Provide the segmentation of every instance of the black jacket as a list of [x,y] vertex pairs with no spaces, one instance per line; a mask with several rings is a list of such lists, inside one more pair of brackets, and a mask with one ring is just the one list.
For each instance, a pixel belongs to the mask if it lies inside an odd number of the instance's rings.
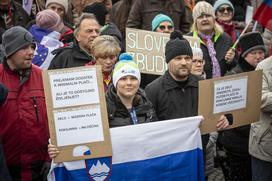
[[83,66],[89,62],[93,60],[93,56],[92,58],[90,55],[80,48],[78,42],[75,40],[72,46],[61,48],[57,49],[52,52],[55,56],[52,60],[48,69],[56,69],[67,68]]
[[167,70],[164,75],[155,80],[146,87],[145,89],[147,97],[152,103],[154,107],[157,114],[159,120],[164,120],[196,116],[198,115],[198,82],[199,78],[196,76],[190,74],[187,83],[184,88],[180,88],[177,82],[173,79]]
[[[246,125],[240,127],[227,130],[220,132],[220,134],[218,140],[227,150],[231,154],[238,156],[249,156],[248,150],[249,136],[250,129],[250,125]],[[230,75],[237,74],[245,72],[254,71],[255,69],[256,68],[247,63],[248,62],[241,57],[240,57],[238,61],[238,64],[229,72],[225,75]]]
[[[237,62],[237,60],[234,56],[234,59],[231,64],[228,64],[226,60],[225,61],[225,56],[227,52],[231,47],[233,44],[231,37],[224,32],[224,33],[219,35],[214,43],[214,48],[216,52],[216,57],[219,63],[221,71],[221,76],[223,76],[225,75],[227,71],[231,70],[236,64]],[[212,78],[212,67],[213,69],[212,63],[207,46],[201,41],[200,46],[200,47],[203,52],[203,59],[205,60],[204,71],[206,74],[206,79],[208,79]],[[197,36],[191,32],[192,33],[189,33],[190,36],[194,35],[194,37],[199,37]]]
[[[133,125],[133,121],[128,110],[127,109],[122,103],[120,99],[116,94],[116,90],[113,85],[111,85],[108,90],[106,96],[107,108],[109,120],[109,124],[110,128],[115,127],[125,126],[129,125]],[[138,121],[138,123],[145,123],[150,122],[157,121],[157,117],[154,110],[151,102],[147,99],[143,90],[139,89],[135,98],[133,102],[133,106],[135,109]]]

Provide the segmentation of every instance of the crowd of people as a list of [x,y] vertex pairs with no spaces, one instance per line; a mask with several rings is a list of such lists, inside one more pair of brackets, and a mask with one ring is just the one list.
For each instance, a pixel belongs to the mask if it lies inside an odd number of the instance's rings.
[[[250,125],[240,127],[227,130],[230,124],[229,116],[220,115],[216,124],[217,132],[202,135],[202,140],[205,168],[205,174],[207,181],[214,165],[216,150],[221,150],[226,154],[223,159],[217,160],[222,168],[225,181],[269,181],[272,177],[272,67],[272,32],[261,25],[254,26],[252,21],[248,26],[245,22],[246,7],[251,4],[256,10],[262,1],[245,0],[241,1],[229,0],[112,0],[37,0],[33,1],[17,0],[0,0],[0,140],[0,178],[9,181],[46,180],[51,161],[59,152],[56,146],[48,143],[49,137],[49,132],[42,76],[42,70],[59,69],[83,66],[101,65],[110,128],[194,116],[198,115],[199,80],[209,79],[263,69],[262,98],[261,109],[260,119]],[[137,60],[126,52],[125,27],[170,34],[170,38],[165,47],[165,61],[169,67],[162,76],[141,73],[137,65]],[[184,35],[195,37],[200,39],[200,48],[192,47]],[[238,39],[238,46],[233,46]]]

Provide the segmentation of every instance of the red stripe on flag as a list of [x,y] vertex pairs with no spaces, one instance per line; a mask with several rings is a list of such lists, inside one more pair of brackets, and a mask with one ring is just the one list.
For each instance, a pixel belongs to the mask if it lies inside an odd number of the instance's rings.
[[261,25],[265,27],[271,31],[272,31],[272,8],[267,5],[268,4],[262,3],[258,9],[257,10],[253,17],[254,20],[258,21]]

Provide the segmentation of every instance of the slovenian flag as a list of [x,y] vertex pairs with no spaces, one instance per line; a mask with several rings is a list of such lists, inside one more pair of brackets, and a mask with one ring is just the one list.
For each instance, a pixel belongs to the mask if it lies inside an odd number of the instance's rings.
[[272,0],[264,0],[260,6],[258,8],[255,13],[253,17],[254,20],[258,21],[261,25],[265,27],[271,31],[272,31]]
[[195,181],[204,181],[204,175],[203,156],[201,138],[201,134],[199,129],[199,125],[201,121],[201,116],[157,122],[114,128],[110,129],[113,152],[113,156],[108,158],[103,158],[83,160],[71,162],[66,162],[58,164],[52,164],[48,177],[48,181],[72,181],[76,180],[85,181],[93,180],[97,181],[101,180],[128,181],[172,180]]

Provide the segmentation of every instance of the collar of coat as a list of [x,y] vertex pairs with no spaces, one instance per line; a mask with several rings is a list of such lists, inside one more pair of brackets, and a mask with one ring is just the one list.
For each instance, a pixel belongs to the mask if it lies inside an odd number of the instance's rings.
[[[217,41],[221,34],[220,32],[216,31],[213,37],[212,41],[215,42]],[[196,31],[193,32],[193,37],[199,38],[200,39],[200,43],[205,45],[206,43],[198,36],[198,32]]]
[[[170,74],[169,71],[170,70],[167,70],[162,78],[163,78],[164,85],[164,89],[167,90],[176,89],[174,88],[179,88],[179,85],[177,83]],[[200,78],[194,75],[190,74],[189,74],[187,83],[184,88],[193,87],[198,88],[198,82],[200,79]]]

